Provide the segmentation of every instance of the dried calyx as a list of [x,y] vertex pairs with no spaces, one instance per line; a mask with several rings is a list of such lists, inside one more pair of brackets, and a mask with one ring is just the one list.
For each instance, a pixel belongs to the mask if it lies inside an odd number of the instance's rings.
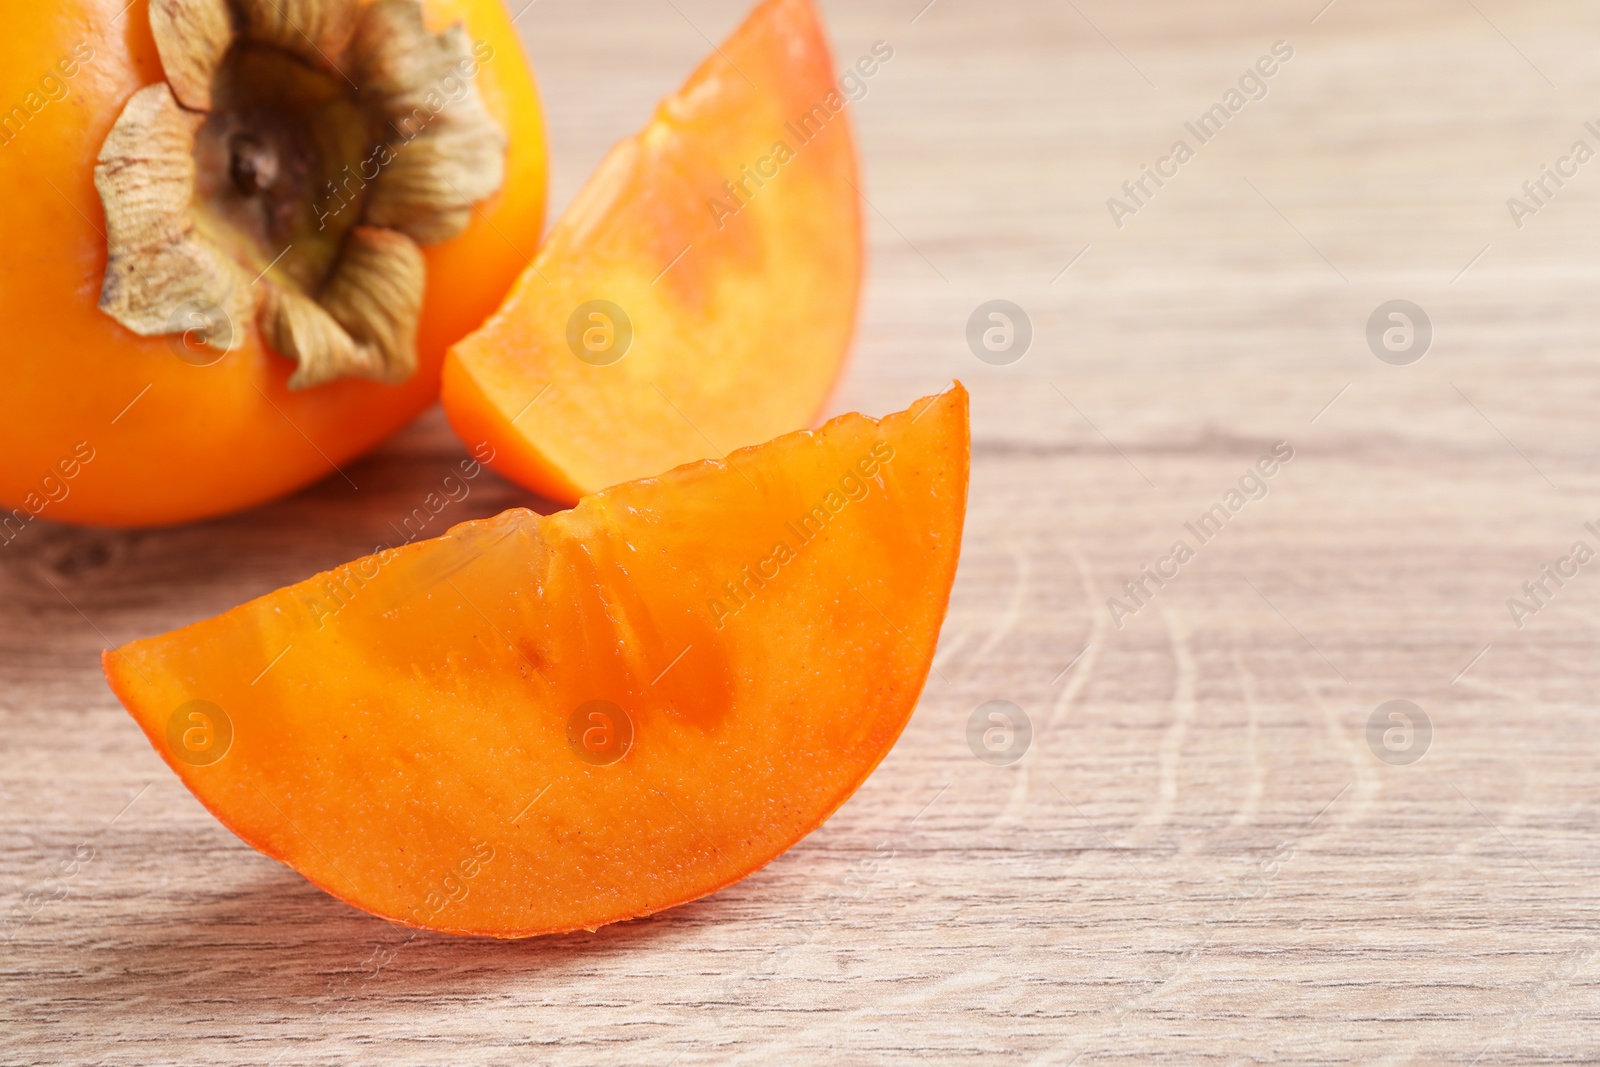
[[239,345],[253,317],[274,349],[299,363],[289,386],[308,387],[348,375],[403,382],[417,367],[416,334],[426,277],[420,246],[451,238],[466,226],[475,203],[498,191],[504,176],[505,135],[489,115],[471,78],[493,53],[481,44],[476,53],[459,24],[438,35],[426,30],[419,0],[150,0],[150,25],[168,80],[136,92],[103,143],[94,178],[105,208],[109,254],[99,307],[134,332],[147,336],[194,331],[196,309],[211,328],[200,331],[206,343],[225,350]]

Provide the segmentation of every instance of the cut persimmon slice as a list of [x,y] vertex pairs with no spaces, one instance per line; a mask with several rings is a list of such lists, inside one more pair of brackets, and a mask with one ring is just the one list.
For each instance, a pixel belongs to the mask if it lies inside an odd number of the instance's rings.
[[821,26],[809,0],[766,0],[659,110],[645,130],[615,146],[556,225],[497,313],[449,352],[441,400],[462,439],[493,444],[496,469],[534,491],[565,503],[592,491],[804,427],[818,415],[841,368],[854,324],[862,260],[857,165],[850,121]]
[[343,900],[394,921],[442,931],[512,937],[597,927],[699,898],[756,871],[822,823],[855,791],[898,739],[925,682],[957,566],[968,480],[967,394],[959,385],[881,420],[846,414],[822,427],[604,491],[548,518],[522,508],[329,571],[192,626],[104,654],[104,668],[114,691],[186,786],[237,836]]

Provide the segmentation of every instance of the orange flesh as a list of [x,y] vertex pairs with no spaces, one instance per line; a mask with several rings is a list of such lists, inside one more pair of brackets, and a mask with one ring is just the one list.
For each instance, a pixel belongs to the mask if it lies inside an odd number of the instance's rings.
[[135,90],[165,78],[149,29],[146,0],[67,0],[34,6],[11,22],[0,44],[0,104],[25,106],[0,133],[0,183],[8,204],[0,214],[0,321],[6,328],[0,384],[0,542],[19,536],[34,519],[126,526],[167,524],[226,513],[277,497],[326,477],[406,424],[437,397],[444,348],[483,322],[534,252],[543,222],[546,170],[544,131],[539,99],[515,29],[500,0],[423,0],[427,23],[435,32],[461,21],[469,37],[494,49],[474,79],[491,114],[510,137],[505,183],[459,236],[424,250],[429,275],[419,332],[420,370],[402,386],[348,379],[300,392],[285,388],[295,364],[268,349],[252,325],[243,346],[208,366],[194,366],[175,355],[173,337],[138,337],[96,307],[106,260],[103,210],[93,183],[94,163],[106,134]]
[[[808,431],[605,491],[547,518],[521,508],[318,576],[184,629],[104,654],[110,685],[184,783],[237,835],[345,901],[392,920],[443,931],[513,937],[594,927],[660,910],[711,893],[763,866],[820,824],[846,800],[891,748],[911,714],[930,667],[958,559],[968,477],[967,394],[959,385],[881,420],[850,414]],[[169,731],[175,715],[193,699],[212,702],[232,725],[232,743],[215,762],[198,766]],[[593,700],[611,701],[632,725],[633,747],[609,765],[582,758],[624,725],[574,716]]]
[[[538,256],[489,323],[450,350],[441,395],[448,415],[464,439],[492,443],[498,470],[536,492],[561,501],[803,427],[816,416],[841,368],[853,326],[861,272],[861,226],[854,140],[823,32],[809,0],[767,0],[658,111],[645,130],[615,147],[556,225]],[[599,298],[620,307],[633,327],[632,342],[618,361],[603,366],[578,357],[569,341],[569,321],[580,306]],[[579,317],[603,332],[593,335],[604,359],[606,323]]]

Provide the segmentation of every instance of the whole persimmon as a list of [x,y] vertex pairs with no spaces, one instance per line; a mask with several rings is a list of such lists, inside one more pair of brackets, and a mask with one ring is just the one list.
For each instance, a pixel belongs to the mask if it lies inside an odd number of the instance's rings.
[[258,504],[330,475],[409,421],[436,398],[444,351],[492,312],[537,245],[545,206],[546,144],[537,90],[510,18],[498,0],[65,0],[35,7],[8,27],[0,68],[0,319],[6,330],[0,389],[0,546],[20,537],[36,519],[121,526],[159,525],[204,518]]

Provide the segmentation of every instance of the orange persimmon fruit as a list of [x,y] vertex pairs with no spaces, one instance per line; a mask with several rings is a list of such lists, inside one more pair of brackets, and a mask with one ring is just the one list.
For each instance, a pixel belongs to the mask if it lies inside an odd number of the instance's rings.
[[804,427],[818,416],[840,372],[853,329],[862,267],[862,238],[855,141],[822,27],[810,0],[764,0],[636,135],[616,145],[562,216],[503,304],[483,327],[452,347],[445,363],[441,396],[448,417],[464,439],[491,443],[500,473],[558,502]]
[[[514,26],[498,0],[259,0],[58,0],[10,18],[0,57],[0,184],[8,204],[0,216],[0,320],[6,328],[0,385],[0,541],[10,541],[35,519],[122,526],[160,525],[217,515],[269,500],[325,477],[403,426],[435,399],[444,350],[492,313],[536,246],[543,222],[546,176],[544,125],[537,91]],[[349,360],[368,359],[373,342],[414,343],[402,364],[303,388],[285,348],[313,347],[327,319],[306,308],[336,265],[355,259],[353,233],[370,261],[403,251],[407,285],[426,284],[397,323],[371,314],[390,279],[367,276],[341,295]],[[449,170],[424,189],[428,160],[463,153],[465,124],[486,112],[493,128],[469,150],[477,175]],[[296,302],[272,343],[254,317],[206,318],[214,311]],[[206,312],[186,300],[210,286],[231,295]],[[180,259],[137,258],[160,240]],[[168,153],[161,169],[138,157],[146,151]],[[449,220],[451,192],[441,182],[466,190]],[[100,308],[120,306],[140,332]],[[111,211],[103,197],[122,197],[128,211]],[[429,218],[415,212],[418,197],[432,200]],[[170,191],[187,179],[193,199]]]
[[928,675],[958,561],[970,466],[967,395],[958,384],[880,421],[853,413],[767,443],[602,491],[549,518],[521,508],[325,573],[180,630],[103,654],[112,689],[185,785],[237,836],[348,903],[394,921],[447,932],[512,937],[594,928],[701,898],[759,869],[823,822],[860,786],[902,733]]

